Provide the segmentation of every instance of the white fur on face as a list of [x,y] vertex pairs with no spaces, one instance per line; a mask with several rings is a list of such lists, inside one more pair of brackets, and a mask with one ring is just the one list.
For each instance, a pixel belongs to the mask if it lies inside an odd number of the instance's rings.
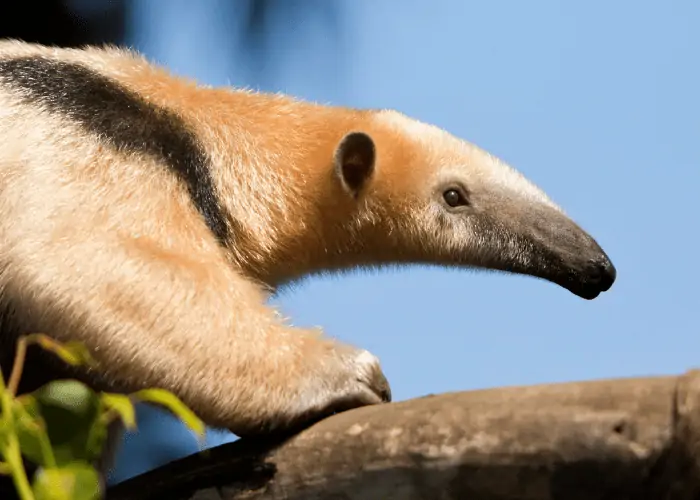
[[431,173],[435,176],[433,182],[439,182],[444,179],[461,177],[466,185],[477,184],[487,192],[497,192],[509,198],[520,198],[531,203],[540,203],[563,212],[542,190],[526,178],[521,173],[493,155],[473,144],[458,138],[437,126],[421,122],[393,110],[384,110],[376,113],[376,119],[386,126],[405,135],[413,142],[421,144],[430,165],[426,165],[426,173]]

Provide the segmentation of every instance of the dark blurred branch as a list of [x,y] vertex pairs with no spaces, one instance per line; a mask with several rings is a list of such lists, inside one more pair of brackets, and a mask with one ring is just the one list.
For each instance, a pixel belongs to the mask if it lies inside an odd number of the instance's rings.
[[339,27],[338,10],[337,4],[323,0],[248,0],[248,7],[243,35],[244,41],[254,46],[263,43],[270,27],[270,21],[274,14],[280,14],[289,24],[299,26],[308,18],[314,16],[320,16],[330,33],[335,33]]
[[[275,39],[273,18],[283,19],[285,27],[293,33],[302,31],[305,24],[315,17],[323,24],[324,28],[330,36],[331,43],[337,41],[337,35],[341,27],[339,17],[339,7],[334,1],[322,0],[250,0],[246,2],[239,0],[240,11],[245,13],[245,19],[241,36],[241,47],[248,57],[248,64],[253,70],[262,71],[266,69],[266,63],[269,58],[272,45],[271,41]],[[247,2],[247,10],[244,8]]]
[[[127,3],[123,0],[6,0],[0,4],[0,38],[16,38],[31,42],[68,47],[108,43],[119,44],[124,42]],[[338,3],[327,0],[235,0],[235,13],[244,17],[240,35],[241,49],[246,56],[249,67],[260,74],[270,69],[271,51],[285,42],[274,31],[282,26],[285,30],[285,39],[308,28],[308,23],[316,21],[321,23],[329,36],[323,39],[324,44],[336,42],[338,33],[341,28]]]
[[31,42],[68,47],[74,47],[89,44],[98,44],[120,41],[124,35],[125,7],[124,1],[89,0],[104,7],[102,8],[78,9],[79,2],[62,0],[4,0],[0,5],[0,38],[16,38]]

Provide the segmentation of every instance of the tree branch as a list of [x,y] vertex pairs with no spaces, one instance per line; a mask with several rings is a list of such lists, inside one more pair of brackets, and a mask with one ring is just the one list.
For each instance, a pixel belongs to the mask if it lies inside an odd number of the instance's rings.
[[700,499],[700,370],[677,377],[650,377],[501,388],[445,394],[349,411],[322,421],[283,442],[239,440],[178,461],[111,488],[107,499],[261,499],[314,500],[327,499],[400,500],[437,499],[501,500],[598,499]]

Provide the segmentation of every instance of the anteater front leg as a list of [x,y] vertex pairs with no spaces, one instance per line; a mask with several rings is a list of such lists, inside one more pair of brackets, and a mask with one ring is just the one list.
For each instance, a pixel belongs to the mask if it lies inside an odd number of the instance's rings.
[[107,386],[129,391],[159,386],[175,393],[210,425],[228,428],[239,436],[293,428],[336,411],[390,400],[389,387],[376,358],[368,352],[325,338],[317,331],[288,327],[265,301],[262,290],[228,266],[216,252],[177,251],[151,239],[99,234],[80,242],[70,239],[55,239],[40,252],[22,252],[16,247],[4,274],[4,283],[27,313],[24,320],[32,329],[44,331],[61,340],[75,339],[85,342],[100,364],[98,380]]

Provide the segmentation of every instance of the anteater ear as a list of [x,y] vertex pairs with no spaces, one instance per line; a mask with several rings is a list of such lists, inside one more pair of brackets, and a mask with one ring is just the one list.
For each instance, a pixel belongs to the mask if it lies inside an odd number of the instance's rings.
[[344,188],[351,194],[356,197],[372,175],[374,171],[376,155],[375,144],[370,136],[362,132],[350,132],[340,142],[337,147],[334,155],[335,171],[342,183]]

